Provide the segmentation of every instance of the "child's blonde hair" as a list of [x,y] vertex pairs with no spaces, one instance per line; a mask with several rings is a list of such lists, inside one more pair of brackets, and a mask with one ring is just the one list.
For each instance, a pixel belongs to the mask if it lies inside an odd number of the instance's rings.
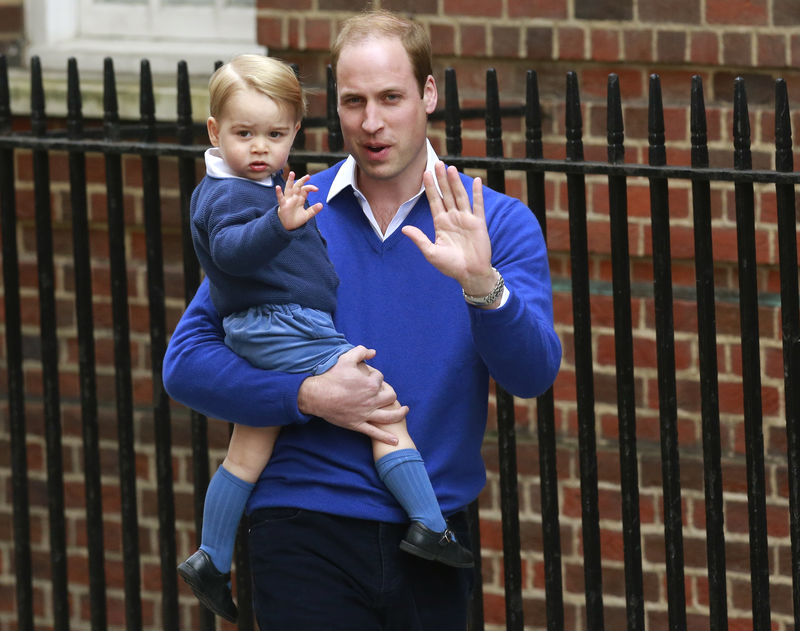
[[287,108],[295,114],[295,120],[299,122],[305,115],[307,106],[305,94],[293,69],[286,63],[278,59],[254,54],[244,54],[236,57],[216,70],[209,81],[210,115],[216,118],[220,116],[227,102],[236,91],[248,88],[257,90]]

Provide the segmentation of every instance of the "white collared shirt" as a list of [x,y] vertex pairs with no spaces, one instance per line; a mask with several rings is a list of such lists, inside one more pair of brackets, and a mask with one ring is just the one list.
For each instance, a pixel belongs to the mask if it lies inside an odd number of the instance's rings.
[[220,150],[216,147],[211,147],[204,152],[204,157],[206,169],[206,174],[212,177],[220,179],[231,178],[243,179],[268,187],[273,187],[273,176],[270,175],[260,180],[253,180],[239,176],[234,173],[223,159]]
[[[329,202],[336,195],[348,186],[352,187],[354,194],[376,235],[382,240],[386,239],[401,226],[419,198],[424,192],[424,185],[421,184],[419,192],[400,206],[391,221],[385,232],[382,232],[367,199],[360,191],[357,186],[356,175],[356,164],[353,155],[349,155],[334,178],[329,190],[326,201]],[[432,147],[430,141],[426,139],[427,151],[427,162],[425,171],[433,173],[435,165],[439,158]]]

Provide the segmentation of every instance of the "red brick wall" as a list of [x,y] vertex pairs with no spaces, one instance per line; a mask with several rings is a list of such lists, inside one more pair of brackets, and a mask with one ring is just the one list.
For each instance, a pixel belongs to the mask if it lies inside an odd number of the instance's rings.
[[[605,160],[605,90],[609,71],[621,76],[628,162],[647,160],[647,94],[649,74],[659,73],[664,91],[669,163],[689,164],[689,81],[696,72],[704,81],[713,165],[732,166],[731,121],[733,78],[741,73],[747,81],[756,168],[772,166],[773,82],[778,75],[787,78],[792,104],[800,103],[800,78],[794,69],[800,60],[800,6],[793,0],[561,0],[488,2],[473,0],[383,0],[381,6],[411,12],[431,30],[441,90],[444,67],[456,67],[463,107],[483,102],[486,67],[496,67],[504,104],[522,103],[525,70],[537,70],[542,97],[546,158],[564,158],[564,74],[575,70],[580,80],[587,159]],[[675,308],[677,383],[687,603],[691,628],[707,628],[708,601],[699,402],[690,186],[678,180],[671,185],[670,202]],[[547,177],[547,228],[555,288],[555,314],[566,353],[555,391],[563,568],[567,629],[584,629],[580,499],[569,266],[566,186],[563,176]],[[88,590],[72,259],[66,159],[58,154],[51,163],[59,343],[72,629],[88,629]],[[140,167],[136,158],[124,161],[134,384],[144,621],[147,629],[160,628],[155,472]],[[37,628],[52,628],[41,372],[39,365],[39,318],[30,155],[17,154],[18,241],[20,250],[32,537]],[[99,387],[109,613],[112,629],[123,627],[123,586],[114,400],[114,385],[103,161],[90,155],[88,168]],[[717,312],[730,628],[746,628],[750,617],[749,572],[738,304],[719,299]],[[653,301],[635,297],[632,307],[636,386],[645,607],[650,629],[667,627]],[[604,593],[607,628],[624,628],[624,593],[611,296],[594,293],[592,308]],[[790,554],[779,310],[767,302],[760,310],[764,423],[773,628],[784,631],[792,627]],[[328,50],[339,20],[351,13],[354,2],[343,0],[258,0],[258,38],[273,54],[298,63],[308,85],[323,87]],[[544,588],[535,403],[517,402],[524,601],[527,625],[544,627]],[[485,449],[490,481],[481,499],[486,620],[490,630],[503,628],[502,555],[496,444],[493,418]],[[16,630],[7,401],[0,395],[0,631]],[[188,553],[194,544],[189,426],[183,411],[174,406],[173,453],[179,556]],[[175,325],[183,304],[174,161],[161,161],[169,330]],[[732,187],[712,186],[718,287],[736,290],[736,232]],[[633,282],[652,284],[648,182],[634,177],[628,181]],[[600,176],[587,178],[592,277],[600,286],[611,279],[607,184]],[[771,296],[778,291],[774,190],[756,186],[760,290]],[[17,41],[21,32],[21,0],[0,0],[0,51]],[[505,155],[523,155],[525,137],[518,121],[504,120]],[[480,155],[485,150],[481,122],[464,125],[464,155]],[[181,628],[196,628],[197,604],[181,584]],[[224,423],[209,423],[214,461],[221,459],[228,432]],[[444,154],[443,131],[434,125],[431,133],[437,149]],[[524,182],[512,179],[507,191],[525,198]],[[309,148],[324,148],[324,135],[310,134]],[[0,363],[0,393],[6,392],[5,361]],[[314,98],[312,115],[325,113],[321,97]],[[5,336],[1,336],[0,357],[5,360]]]

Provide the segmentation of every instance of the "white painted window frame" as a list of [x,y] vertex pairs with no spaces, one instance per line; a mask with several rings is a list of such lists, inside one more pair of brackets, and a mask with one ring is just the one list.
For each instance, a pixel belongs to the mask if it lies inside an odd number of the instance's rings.
[[[101,71],[104,57],[112,57],[116,73],[138,74],[142,59],[148,59],[153,73],[174,77],[178,62],[186,60],[190,74],[209,75],[216,60],[226,61],[237,54],[247,52],[266,53],[266,49],[257,45],[255,8],[237,6],[217,7],[161,6],[160,0],[148,0],[148,6],[97,3],[92,0],[24,0],[27,45],[24,57],[26,61],[35,55],[41,60],[43,69],[63,72],[69,57],[76,58],[81,73]],[[225,4],[225,0],[216,0],[217,5]]]

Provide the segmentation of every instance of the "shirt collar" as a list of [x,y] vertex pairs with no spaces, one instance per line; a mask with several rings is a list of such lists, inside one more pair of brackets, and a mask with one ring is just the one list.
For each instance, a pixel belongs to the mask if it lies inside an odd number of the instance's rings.
[[[347,158],[344,162],[334,178],[329,190],[326,200],[328,202],[350,185],[354,191],[359,191],[356,180],[356,163],[351,154]],[[428,139],[426,139],[427,160],[425,172],[434,172],[434,166],[439,159]],[[421,184],[419,192],[412,199],[416,198],[420,193],[424,192],[424,185]],[[438,191],[438,182],[434,179]]]
[[273,176],[271,174],[262,180],[252,180],[248,178],[243,178],[235,174],[223,160],[221,153],[217,147],[212,147],[207,149],[204,155],[207,175],[219,179],[241,179],[268,187],[274,186]]

